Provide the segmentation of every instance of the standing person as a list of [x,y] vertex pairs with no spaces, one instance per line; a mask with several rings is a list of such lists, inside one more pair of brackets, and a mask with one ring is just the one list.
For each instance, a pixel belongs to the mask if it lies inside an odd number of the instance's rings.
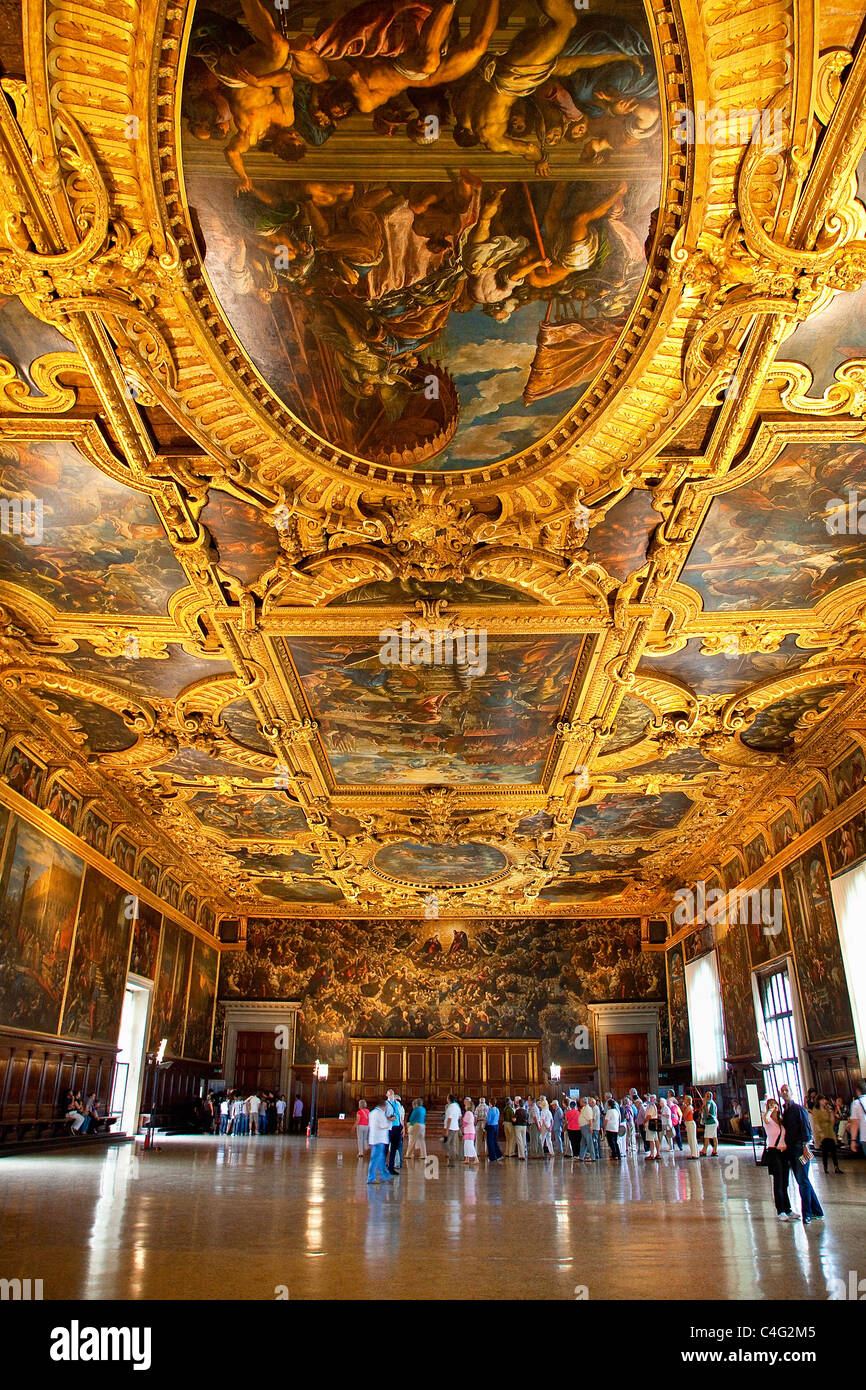
[[368,1142],[370,1114],[365,1098],[360,1098],[358,1104],[355,1120],[355,1125],[358,1153],[359,1158],[365,1158]]
[[554,1153],[563,1157],[564,1149],[563,1144],[564,1114],[558,1100],[556,1098],[551,1102],[552,1128],[552,1134]]
[[671,1126],[673,1135],[677,1145],[679,1152],[683,1152],[682,1131],[681,1133],[682,1114],[677,1097],[671,1092],[668,1097],[668,1102],[670,1110]]
[[291,1133],[303,1133],[303,1116],[304,1108],[302,1099],[300,1094],[296,1094],[292,1109],[292,1116],[290,1130]]
[[542,1096],[539,1100],[539,1127],[541,1154],[543,1158],[552,1157],[554,1153],[552,1140],[553,1116],[547,1098]]
[[580,1158],[580,1123],[579,1110],[575,1100],[570,1100],[568,1108],[565,1114],[565,1122],[572,1158]]
[[488,1158],[491,1163],[501,1161],[503,1157],[499,1146],[498,1137],[500,1118],[500,1111],[496,1100],[492,1099],[488,1108],[486,1124],[486,1130]]
[[541,1157],[540,1131],[540,1110],[536,1100],[530,1096],[527,1104],[528,1120],[529,1158]]
[[488,1108],[485,1097],[481,1097],[475,1109],[476,1139],[476,1149],[479,1160],[486,1158],[487,1153],[486,1144],[486,1119]]
[[690,1159],[699,1160],[697,1141],[697,1125],[691,1096],[685,1095],[683,1099],[683,1107],[682,1111],[686,1134],[686,1138],[690,1152]]
[[598,1098],[594,1097],[591,1099],[592,1111],[592,1138],[594,1154],[597,1161],[601,1161],[602,1113]]
[[621,1112],[615,1100],[611,1097],[608,1101],[604,1121],[604,1129],[612,1161],[621,1161],[621,1155],[619,1147],[619,1132],[621,1120]]
[[427,1159],[426,1140],[426,1109],[421,1099],[417,1098],[412,1101],[412,1110],[409,1116],[408,1126],[409,1130],[409,1139],[406,1154],[406,1159],[419,1157],[423,1160]]
[[857,1084],[857,1095],[851,1105],[848,1124],[852,1154],[859,1154],[862,1158],[866,1158],[866,1083],[861,1082]]
[[286,1099],[284,1094],[280,1094],[276,1102],[276,1115],[277,1121],[276,1132],[279,1134],[285,1134],[285,1119],[287,1107]]
[[528,1111],[520,1096],[516,1100],[514,1115],[514,1125],[515,1155],[517,1159],[525,1161],[527,1157],[526,1149],[527,1145],[526,1141],[528,1121]]
[[803,1106],[792,1100],[788,1086],[783,1086],[780,1091],[784,1104],[781,1120],[784,1135],[788,1167],[797,1182],[800,1191],[802,1220],[806,1226],[814,1219],[823,1219],[823,1210],[809,1179],[810,1153],[809,1146],[812,1134],[808,1113]]
[[789,1192],[789,1171],[786,1157],[784,1132],[782,1128],[778,1103],[775,1098],[769,1096],[765,1099],[762,1117],[762,1123],[766,1137],[764,1154],[762,1156],[762,1164],[768,1168],[772,1181],[774,1202],[779,1219],[786,1222],[795,1218],[792,1213]]
[[464,1162],[465,1166],[478,1166],[478,1161],[475,1138],[476,1134],[476,1122],[471,1098],[465,1097],[463,1104],[462,1127]]
[[505,1158],[514,1157],[516,1152],[515,1127],[514,1120],[516,1111],[514,1102],[511,1097],[507,1097],[502,1107],[502,1118],[505,1140]]
[[648,1154],[649,1150],[649,1144],[646,1135],[646,1098],[636,1097],[635,1101],[636,1109],[636,1130],[643,1148],[644,1155]]
[[625,1126],[625,1146],[626,1154],[636,1153],[636,1131],[635,1127],[636,1109],[630,1094],[623,1099],[621,1110]]
[[811,1111],[810,1117],[816,1140],[819,1144],[824,1173],[828,1174],[828,1160],[832,1158],[834,1165],[834,1174],[842,1175],[839,1165],[834,1123],[834,1113],[828,1098],[819,1094],[815,1107]]
[[583,1162],[593,1162],[592,1126],[593,1118],[593,1110],[589,1097],[585,1097],[579,1113],[579,1123],[581,1139],[580,1154]]
[[225,1093],[220,1100],[219,1109],[220,1114],[219,1125],[219,1135],[225,1135],[229,1128],[229,1112],[230,1104],[227,1096]]
[[718,1157],[718,1112],[713,1093],[708,1091],[704,1096],[703,1118],[704,1122],[704,1132],[703,1145],[700,1156],[706,1156],[708,1152],[708,1146],[712,1143],[713,1151],[710,1156]]
[[369,1116],[369,1128],[370,1158],[367,1183],[372,1184],[379,1182],[390,1183],[395,1179],[387,1172],[386,1162],[389,1140],[390,1123],[386,1111],[386,1099],[377,1097]]
[[674,1147],[673,1140],[672,1118],[669,1104],[666,1096],[661,1096],[658,1105],[659,1131],[660,1138],[659,1145],[660,1152],[663,1140],[667,1138],[671,1153]]
[[461,1121],[461,1111],[454,1095],[449,1094],[443,1121],[448,1166],[454,1166],[457,1158]]
[[651,1094],[647,1097],[645,1127],[646,1138],[649,1148],[646,1156],[647,1160],[660,1161],[658,1109],[655,1096]]
[[249,1131],[251,1135],[258,1135],[259,1129],[259,1116],[261,1108],[261,1100],[257,1093],[253,1093],[248,1097],[247,1104],[247,1108],[249,1116]]
[[[388,1165],[388,1171],[395,1177],[402,1166],[404,1112],[399,1096],[390,1088],[386,1097],[386,1114],[389,1118],[390,1126]],[[399,1164],[395,1161],[399,1158]]]

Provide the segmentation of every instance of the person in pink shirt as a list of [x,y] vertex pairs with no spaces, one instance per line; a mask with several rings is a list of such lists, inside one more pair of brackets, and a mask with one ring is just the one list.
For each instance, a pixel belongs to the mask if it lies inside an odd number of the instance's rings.
[[464,1101],[464,1112],[462,1118],[462,1128],[464,1151],[464,1163],[468,1166],[478,1165],[478,1160],[475,1140],[476,1132],[475,1118],[471,1098],[466,1097]]
[[358,1156],[361,1158],[365,1157],[368,1144],[369,1112],[365,1099],[361,1098],[358,1103],[358,1108],[355,1119],[355,1124],[358,1149]]

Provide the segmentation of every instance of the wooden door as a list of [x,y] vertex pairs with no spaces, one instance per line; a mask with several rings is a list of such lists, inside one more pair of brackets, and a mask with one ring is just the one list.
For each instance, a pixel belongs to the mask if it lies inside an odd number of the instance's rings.
[[632,1086],[641,1094],[645,1094],[649,1088],[648,1037],[644,1032],[623,1034],[607,1034],[607,1041],[609,1076],[609,1086],[615,1097],[622,1098]]
[[237,1046],[235,1064],[235,1088],[248,1093],[254,1091],[278,1091],[280,1080],[280,1055],[276,1047],[276,1034],[272,1029],[268,1031],[239,1031],[237,1035]]

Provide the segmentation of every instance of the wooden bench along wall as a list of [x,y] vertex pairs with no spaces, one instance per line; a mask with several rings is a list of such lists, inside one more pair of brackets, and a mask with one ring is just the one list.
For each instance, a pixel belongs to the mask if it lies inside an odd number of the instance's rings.
[[2,1028],[0,1032],[0,1140],[39,1138],[68,1133],[69,1126],[65,1120],[63,1103],[67,1090],[72,1089],[81,1093],[83,1099],[95,1090],[101,1112],[106,1112],[111,1098],[116,1048],[110,1045],[39,1037],[24,1031]]

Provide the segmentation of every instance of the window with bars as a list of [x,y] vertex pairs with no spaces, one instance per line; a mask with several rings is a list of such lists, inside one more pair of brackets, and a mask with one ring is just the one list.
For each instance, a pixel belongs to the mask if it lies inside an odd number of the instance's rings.
[[803,1097],[790,981],[787,967],[782,967],[758,978],[763,1021],[760,1039],[763,1060],[768,1066],[766,1076],[767,1093],[778,1098],[782,1085],[788,1085],[792,1098],[802,1103]]

